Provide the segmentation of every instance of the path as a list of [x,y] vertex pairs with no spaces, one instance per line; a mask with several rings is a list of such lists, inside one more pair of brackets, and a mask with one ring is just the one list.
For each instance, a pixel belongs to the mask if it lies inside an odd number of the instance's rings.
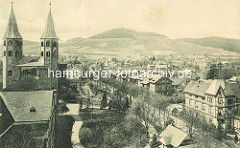
[[71,140],[73,148],[84,148],[81,143],[80,141],[79,132],[81,127],[83,123],[83,120],[82,122],[80,117],[79,119],[79,104],[66,104],[67,108],[68,106],[69,111],[65,113],[60,114],[60,116],[72,116],[75,120],[74,125],[73,123],[72,131]]

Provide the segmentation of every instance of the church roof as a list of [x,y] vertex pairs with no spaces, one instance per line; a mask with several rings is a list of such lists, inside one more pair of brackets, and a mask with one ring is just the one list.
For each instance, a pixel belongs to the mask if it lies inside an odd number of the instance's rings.
[[41,37],[42,38],[54,38],[58,39],[57,35],[56,35],[54,23],[51,11],[51,7],[50,9],[47,20],[46,26],[44,32]]
[[0,92],[0,95],[7,107],[15,121],[16,122],[28,122],[26,121],[33,122],[46,121],[50,119],[51,115],[52,104],[53,96],[53,91],[30,91],[28,92]]
[[19,38],[21,39],[22,37],[19,32],[18,29],[16,20],[13,8],[13,4],[11,7],[11,12],[8,24],[6,34],[5,32],[4,38]]

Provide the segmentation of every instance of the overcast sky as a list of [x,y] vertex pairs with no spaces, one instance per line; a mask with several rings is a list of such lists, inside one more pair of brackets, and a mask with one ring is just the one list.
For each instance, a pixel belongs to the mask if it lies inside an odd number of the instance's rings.
[[[52,12],[54,19],[57,34],[60,39],[65,40],[77,37],[87,37],[115,28],[123,28],[121,27],[142,31],[148,31],[155,32],[166,35],[170,38],[199,37],[214,36],[219,36],[233,38],[240,38],[240,0],[52,0]],[[24,39],[38,41],[43,32],[49,10],[49,4],[50,0],[12,0],[14,3],[14,9],[20,33]],[[0,0],[0,39],[4,35],[9,17],[11,4],[11,0]]]

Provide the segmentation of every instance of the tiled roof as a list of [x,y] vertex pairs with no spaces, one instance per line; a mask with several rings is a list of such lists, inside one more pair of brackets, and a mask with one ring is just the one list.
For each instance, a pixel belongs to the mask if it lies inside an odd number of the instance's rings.
[[11,8],[11,12],[7,28],[6,32],[4,36],[4,38],[19,38],[21,39],[22,37],[19,32],[18,29],[16,20],[15,15],[13,9],[13,5]]
[[207,94],[209,95],[213,95],[215,96],[220,87],[224,90],[225,96],[238,96],[236,97],[240,98],[240,84],[238,83],[226,83],[224,80],[220,79],[214,79],[216,80],[198,81],[193,81],[193,80],[189,82],[189,83],[184,90],[184,92],[204,97],[206,93]]
[[58,39],[57,35],[56,35],[54,23],[51,11],[51,8],[48,15],[46,26],[43,34],[41,37],[42,38],[53,38]]
[[180,130],[175,127],[171,126],[173,125],[168,125],[164,131],[160,134],[161,139],[159,140],[165,145],[171,145],[175,147],[181,146],[180,145],[185,139],[190,138],[187,135],[187,134]]
[[205,93],[208,89],[211,84],[211,81],[192,81],[194,80],[190,81],[189,83],[184,90],[184,92],[189,93],[191,94],[200,96],[205,97]]
[[[31,91],[27,92],[0,92],[0,95],[5,103],[8,109],[16,122],[36,121],[45,121],[50,119],[52,106],[53,95],[53,91]],[[31,113],[30,110],[34,110]]]

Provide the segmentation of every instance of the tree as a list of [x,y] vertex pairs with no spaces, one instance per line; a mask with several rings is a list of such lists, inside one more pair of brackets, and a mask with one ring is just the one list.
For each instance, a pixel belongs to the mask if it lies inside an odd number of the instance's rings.
[[157,137],[155,133],[153,136],[152,142],[151,140],[150,147],[153,148],[158,148],[161,144],[161,142],[157,141]]
[[106,107],[107,105],[107,93],[105,92],[104,91],[101,103],[101,107],[100,108],[102,109]]
[[61,96],[61,99],[65,101],[65,102],[69,102],[73,101],[76,102],[76,96],[79,95],[79,90],[78,92],[77,87],[76,85],[72,85],[74,84],[73,81],[72,81],[68,79],[62,78],[64,79],[60,79],[59,82],[59,96]]
[[33,137],[33,130],[31,125],[18,125],[13,127],[5,134],[2,141],[4,146],[7,148],[19,147],[20,148],[29,148],[29,146],[30,142],[33,147],[34,147],[31,142]]
[[198,116],[194,110],[190,110],[186,111],[185,115],[185,119],[184,117],[188,131],[188,135],[191,139],[192,140],[193,140],[193,136],[195,132],[196,128],[198,125]]

